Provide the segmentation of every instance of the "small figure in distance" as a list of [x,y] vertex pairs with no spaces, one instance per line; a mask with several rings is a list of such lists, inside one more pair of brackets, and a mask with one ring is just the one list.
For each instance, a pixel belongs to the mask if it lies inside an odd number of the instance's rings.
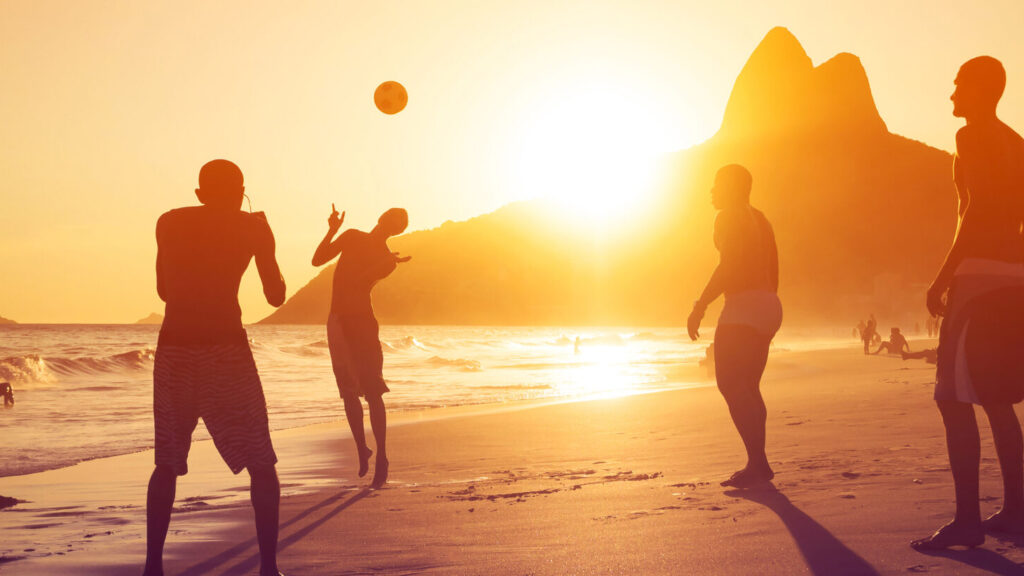
[[734,164],[721,168],[716,175],[711,193],[713,206],[719,211],[714,228],[714,242],[720,254],[720,261],[688,318],[687,327],[689,336],[695,341],[699,336],[699,327],[708,305],[724,293],[725,301],[715,333],[713,354],[717,384],[728,406],[731,416],[745,446],[748,462],[721,485],[743,488],[770,482],[774,475],[765,452],[765,431],[767,412],[759,387],[772,340],[782,322],[782,307],[778,297],[778,255],[773,229],[764,214],[750,205],[752,177],[747,168]]
[[175,497],[177,478],[188,471],[187,460],[193,432],[201,417],[219,453],[234,474],[248,470],[262,576],[278,576],[277,551],[280,490],[264,392],[242,323],[238,295],[239,284],[251,260],[255,260],[267,302],[276,308],[285,302],[286,289],[275,255],[275,239],[264,214],[243,212],[244,178],[238,166],[228,160],[214,160],[201,167],[196,195],[202,205],[174,209],[162,215],[157,222],[157,293],[167,305],[155,352],[154,381],[155,468],[149,483],[147,501],[147,554],[144,576],[163,576],[162,555]]
[[372,488],[381,488],[386,484],[389,468],[386,447],[386,411],[382,395],[389,391],[382,374],[383,357],[378,324],[371,305],[371,291],[378,282],[391,274],[399,263],[408,262],[412,257],[403,257],[389,249],[387,242],[390,237],[403,233],[408,225],[408,214],[403,208],[393,208],[383,213],[371,233],[348,229],[334,239],[344,220],[344,213],[339,214],[332,203],[332,212],[328,219],[328,231],[316,250],[312,260],[313,266],[320,266],[339,256],[333,280],[331,308],[327,326],[328,341],[333,370],[348,422],[356,445],[359,464],[358,476],[363,477],[368,471],[369,459],[373,452],[367,445],[363,421],[363,408],[359,397],[365,397],[369,410],[371,427],[376,443],[377,453]]
[[880,344],[879,348],[873,353],[876,355],[880,353],[884,350],[888,354],[898,354],[904,352],[902,351],[910,352],[909,344],[898,327],[892,327],[889,340]]
[[13,389],[12,385],[8,382],[0,382],[0,394],[3,398],[5,408],[13,407],[15,403]]
[[924,359],[926,363],[933,364],[937,364],[937,355],[938,357],[937,349],[932,348],[916,352],[902,352],[901,355],[903,360],[918,359]]
[[[932,316],[942,316],[936,371],[935,400],[943,419],[956,500],[955,518],[930,536],[911,543],[917,550],[940,550],[956,546],[976,547],[984,542],[986,532],[1024,533],[1024,439],[1013,405],[1024,399],[1024,305],[1024,235],[1024,139],[997,117],[996,109],[1007,79],[1001,62],[984,55],[966,62],[958,71],[952,96],[954,116],[965,118],[967,124],[957,132],[953,170],[954,182],[959,198],[958,221],[953,244],[927,293],[926,304]],[[980,438],[974,405],[980,405],[988,417],[1002,475],[1005,499],[1000,510],[982,522],[979,496]]]
[[866,324],[864,320],[860,320],[856,326],[853,331],[853,337],[859,340],[863,338],[863,333],[866,328]]
[[877,323],[873,314],[871,314],[864,328],[861,333],[861,338],[863,345],[864,354],[866,355],[870,353],[870,345],[874,344],[877,337],[880,342],[880,337],[877,332]]

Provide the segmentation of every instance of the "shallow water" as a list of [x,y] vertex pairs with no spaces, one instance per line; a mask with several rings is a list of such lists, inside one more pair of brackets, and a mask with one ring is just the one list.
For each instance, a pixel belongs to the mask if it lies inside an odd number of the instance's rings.
[[[452,327],[385,326],[380,329],[385,356],[384,376],[392,392],[386,396],[389,411],[411,411],[434,407],[497,403],[536,398],[565,398],[621,395],[661,388],[692,385],[693,371],[683,370],[704,355],[705,344],[692,344],[681,329]],[[152,369],[158,326],[125,325],[0,325],[0,381],[11,381],[16,391],[16,407],[0,411],[0,476],[23,474],[69,465],[84,460],[152,448]],[[247,329],[266,394],[273,430],[343,419],[342,407],[333,378],[324,326],[251,326]],[[194,439],[208,437],[201,424]]]

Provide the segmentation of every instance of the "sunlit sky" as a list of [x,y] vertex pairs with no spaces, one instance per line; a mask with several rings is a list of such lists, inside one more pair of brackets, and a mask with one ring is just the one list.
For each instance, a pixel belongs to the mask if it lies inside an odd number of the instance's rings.
[[[880,111],[891,131],[949,150],[959,122],[950,115],[949,95],[958,65],[983,52],[1003,59],[1010,80],[1000,113],[1013,126],[1024,129],[1024,2],[858,1],[688,1],[554,2],[550,0],[379,2],[60,2],[0,0],[0,315],[23,322],[131,322],[163,307],[154,290],[155,220],[165,210],[193,203],[198,167],[212,158],[229,158],[242,167],[254,209],[266,211],[278,239],[278,256],[291,294],[316,274],[309,257],[325,230],[331,202],[348,212],[346,225],[370,228],[380,213],[393,205],[409,209],[412,230],[486,213],[514,200],[542,196],[577,204],[589,188],[649,179],[647,166],[660,154],[700,143],[716,132],[734,79],[754,47],[773,25],[789,27],[817,64],[844,50],[862,57]],[[400,80],[410,92],[408,108],[396,116],[384,116],[373,107],[372,90],[384,80]],[[255,321],[269,313],[251,269],[241,291],[246,321]],[[592,170],[611,163],[619,168],[609,173]]]

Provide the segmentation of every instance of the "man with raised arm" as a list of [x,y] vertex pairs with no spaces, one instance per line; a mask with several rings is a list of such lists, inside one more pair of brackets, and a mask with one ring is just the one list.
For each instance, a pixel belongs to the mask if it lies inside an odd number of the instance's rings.
[[699,326],[708,305],[724,293],[725,301],[714,336],[714,360],[717,384],[727,403],[731,416],[745,446],[748,459],[746,466],[720,484],[742,488],[770,481],[775,476],[765,454],[765,431],[767,411],[759,389],[761,377],[765,368],[771,341],[781,325],[782,307],[777,295],[778,281],[778,256],[773,230],[764,214],[750,205],[752,175],[742,166],[734,164],[721,168],[716,175],[711,193],[713,206],[719,211],[714,227],[714,242],[720,254],[720,261],[688,318],[688,332],[693,341],[699,337]]
[[265,397],[241,319],[238,292],[240,280],[254,257],[267,301],[275,307],[284,303],[286,287],[275,258],[275,240],[264,214],[240,211],[244,193],[243,176],[238,166],[226,160],[213,160],[202,167],[196,192],[201,205],[172,210],[162,215],[157,224],[157,291],[167,305],[155,356],[154,379],[155,469],[150,480],[147,501],[147,556],[144,576],[162,576],[162,554],[175,495],[177,477],[187,473],[187,460],[193,430],[201,417],[221,456],[234,474],[247,470],[251,479],[251,495],[261,560],[260,576],[279,576],[276,559],[280,489],[275,466],[277,459],[271,443]]
[[318,246],[312,259],[313,266],[322,266],[338,256],[333,282],[330,314],[327,323],[327,334],[333,369],[347,419],[356,445],[359,464],[358,476],[363,477],[368,471],[369,459],[372,453],[366,442],[361,397],[365,397],[369,410],[370,422],[377,450],[372,488],[382,488],[387,481],[389,466],[386,449],[386,411],[382,395],[389,391],[383,378],[383,356],[379,336],[379,327],[371,305],[371,290],[380,281],[392,273],[399,263],[411,260],[389,250],[388,238],[403,233],[408,224],[408,213],[402,208],[391,208],[380,216],[377,225],[368,233],[350,228],[334,238],[344,221],[344,213],[339,214],[332,203],[332,212],[328,219],[329,230]]
[[[935,550],[958,546],[974,547],[983,543],[986,531],[1024,533],[1024,440],[1013,405],[1024,399],[1024,257],[1024,139],[996,117],[996,109],[1007,80],[1001,62],[985,55],[966,62],[958,71],[952,96],[953,114],[967,122],[957,133],[953,175],[959,198],[958,225],[952,246],[927,295],[927,307],[933,316],[943,316],[939,337],[935,397],[946,431],[947,446],[956,495],[955,519],[928,537],[911,543],[918,550]],[[979,499],[980,438],[973,405],[981,405],[988,417],[1003,477],[1004,497],[1002,509],[982,522]]]

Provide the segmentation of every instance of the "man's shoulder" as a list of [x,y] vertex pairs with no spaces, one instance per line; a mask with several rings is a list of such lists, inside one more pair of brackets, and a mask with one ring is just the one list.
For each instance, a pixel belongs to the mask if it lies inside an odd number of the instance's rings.
[[157,228],[158,232],[164,232],[184,226],[196,217],[196,210],[200,207],[190,206],[170,210],[162,214],[157,221]]

